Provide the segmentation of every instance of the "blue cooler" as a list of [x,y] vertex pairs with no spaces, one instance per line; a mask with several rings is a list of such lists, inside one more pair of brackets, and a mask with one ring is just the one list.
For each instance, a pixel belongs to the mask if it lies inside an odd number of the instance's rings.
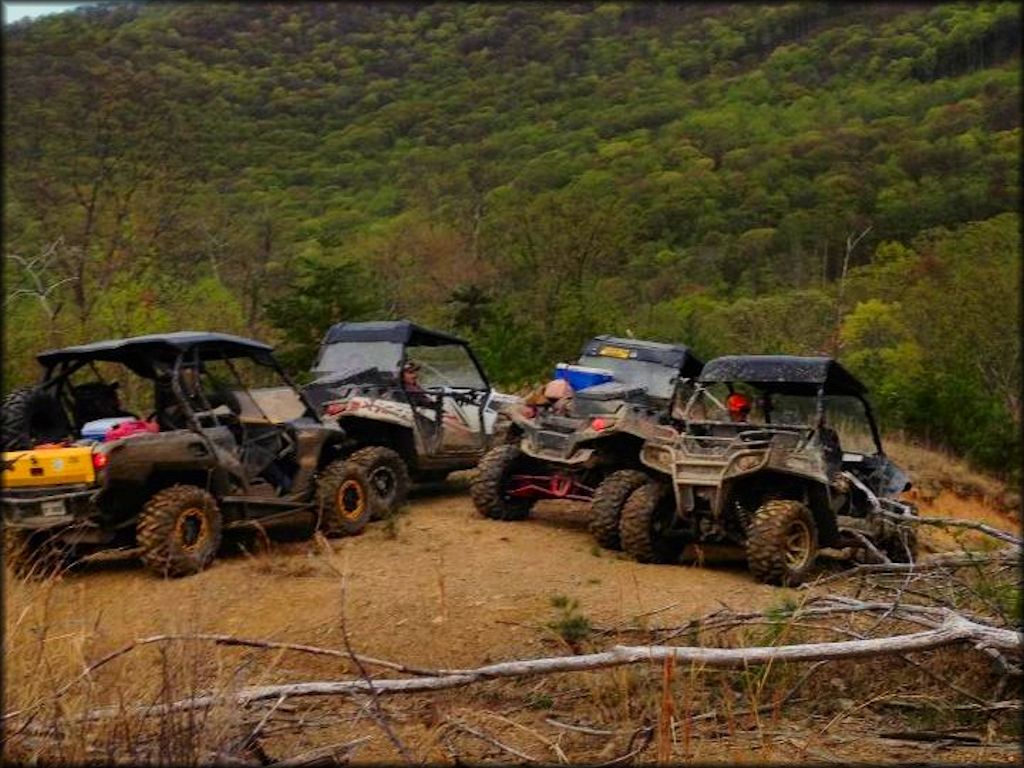
[[566,380],[575,391],[576,391],[614,380],[614,375],[607,370],[571,364],[558,363],[555,370],[555,378]]
[[84,439],[102,441],[106,433],[111,429],[127,421],[134,421],[134,417],[114,417],[90,421],[83,425],[80,436]]

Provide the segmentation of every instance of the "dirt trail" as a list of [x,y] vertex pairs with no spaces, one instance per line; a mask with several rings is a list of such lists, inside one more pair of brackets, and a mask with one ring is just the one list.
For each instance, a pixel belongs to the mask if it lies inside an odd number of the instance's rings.
[[[530,520],[511,524],[480,518],[464,492],[449,492],[415,499],[392,535],[385,523],[373,523],[362,536],[333,541],[332,565],[347,575],[346,620],[353,643],[363,653],[418,665],[461,666],[538,653],[538,628],[552,618],[551,596],[564,595],[578,600],[581,611],[597,625],[607,626],[671,605],[654,617],[659,624],[675,623],[725,605],[738,609],[762,606],[774,600],[778,590],[753,582],[741,560],[670,566],[640,565],[621,555],[595,548],[580,510],[558,504],[543,505]],[[169,631],[203,631],[335,645],[340,642],[341,581],[311,543],[274,544],[269,554],[226,556],[206,572],[186,579],[162,581],[132,563],[94,564],[60,580],[50,598],[50,618],[55,632],[72,632],[82,627],[102,626],[103,641],[97,653],[138,637]]]
[[[68,575],[55,585],[47,606],[54,633],[96,628],[94,654],[136,638],[162,632],[209,632],[337,646],[340,642],[341,580],[331,566],[346,574],[346,621],[354,645],[363,653],[416,665],[461,666],[539,654],[544,625],[554,617],[550,599],[559,594],[578,600],[579,610],[598,626],[610,626],[655,610],[650,623],[669,626],[726,605],[734,609],[763,608],[779,598],[779,589],[754,582],[738,552],[711,551],[702,566],[685,560],[681,565],[640,565],[624,555],[597,548],[587,530],[583,509],[558,503],[542,504],[527,522],[501,522],[484,519],[475,512],[466,492],[450,488],[415,498],[392,531],[385,523],[373,523],[361,536],[333,541],[330,564],[311,542],[274,543],[268,553],[227,555],[206,572],[181,580],[159,580],[133,562],[94,564]],[[940,513],[988,520],[1012,531],[1013,523],[975,504],[946,498],[940,509],[922,509],[923,514]],[[38,588],[7,581],[8,605],[19,605],[19,592]],[[945,550],[947,534],[927,532],[922,534]]]

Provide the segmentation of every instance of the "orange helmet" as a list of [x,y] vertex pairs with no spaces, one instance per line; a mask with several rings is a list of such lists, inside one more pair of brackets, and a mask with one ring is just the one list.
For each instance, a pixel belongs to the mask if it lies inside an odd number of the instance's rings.
[[747,413],[751,410],[752,404],[751,400],[746,395],[739,393],[731,393],[726,401],[727,408],[732,413]]

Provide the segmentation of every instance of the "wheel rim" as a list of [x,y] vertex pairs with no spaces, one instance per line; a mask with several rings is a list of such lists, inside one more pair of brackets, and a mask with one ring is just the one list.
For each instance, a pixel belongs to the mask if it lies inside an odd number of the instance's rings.
[[378,467],[372,473],[370,477],[371,482],[376,493],[383,498],[389,498],[393,493],[397,485],[397,479],[394,472],[389,467]]
[[784,546],[786,566],[791,569],[797,570],[805,566],[811,557],[812,541],[812,533],[806,522],[802,520],[794,520],[786,529]]
[[183,511],[176,522],[176,534],[178,542],[184,551],[193,552],[202,546],[207,537],[208,527],[207,519],[202,509],[192,507]]
[[365,494],[360,483],[355,480],[346,480],[339,486],[336,496],[336,504],[344,519],[350,521],[358,520],[362,515],[366,506]]

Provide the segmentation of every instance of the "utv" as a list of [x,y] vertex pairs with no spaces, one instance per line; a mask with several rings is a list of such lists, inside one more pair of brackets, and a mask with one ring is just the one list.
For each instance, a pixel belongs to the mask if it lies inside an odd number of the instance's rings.
[[[321,422],[272,357],[271,348],[259,342],[220,333],[178,332],[99,342],[42,353],[36,358],[46,371],[39,386],[12,392],[3,402],[3,443],[2,504],[8,560],[24,576],[96,550],[127,549],[139,554],[146,565],[162,575],[180,576],[199,572],[215,558],[224,529],[285,524],[317,525],[328,534],[358,534],[373,512],[368,479],[361,468],[340,458],[344,433]],[[129,402],[141,407],[138,415],[123,409],[120,402],[121,381],[111,380],[112,373],[126,381]]]
[[574,393],[559,415],[557,407],[529,405],[509,410],[513,432],[523,435],[517,443],[496,446],[481,461],[478,475],[470,490],[478,512],[493,519],[517,520],[526,518],[536,499],[560,499],[591,502],[590,529],[602,547],[619,549],[619,515],[625,498],[648,479],[638,458],[643,441],[679,415],[673,411],[692,393],[692,381],[702,370],[702,362],[685,346],[601,335],[587,341],[575,366],[559,365],[555,374],[571,383]]
[[519,399],[492,391],[485,373],[465,340],[403,320],[393,321],[337,323],[326,332],[312,373],[317,377],[303,390],[324,418],[341,425],[346,435],[344,449],[351,461],[365,468],[381,508],[395,508],[404,501],[412,480],[423,482],[442,480],[452,471],[473,468],[492,443],[501,439],[508,420],[499,416],[499,406]]
[[[657,475],[630,495],[622,511],[620,533],[624,549],[640,562],[674,562],[687,542],[727,543],[745,547],[750,570],[761,581],[794,586],[810,574],[818,555],[845,558],[868,552],[898,561],[913,561],[914,541],[910,528],[893,521],[894,516],[916,515],[914,507],[895,498],[910,487],[906,475],[885,456],[864,386],[835,360],[826,357],[728,356],[708,361],[699,378],[699,386],[684,410],[685,428],[670,438],[662,434],[644,444],[640,460]],[[741,398],[753,405],[752,413],[727,415],[725,401]]]

